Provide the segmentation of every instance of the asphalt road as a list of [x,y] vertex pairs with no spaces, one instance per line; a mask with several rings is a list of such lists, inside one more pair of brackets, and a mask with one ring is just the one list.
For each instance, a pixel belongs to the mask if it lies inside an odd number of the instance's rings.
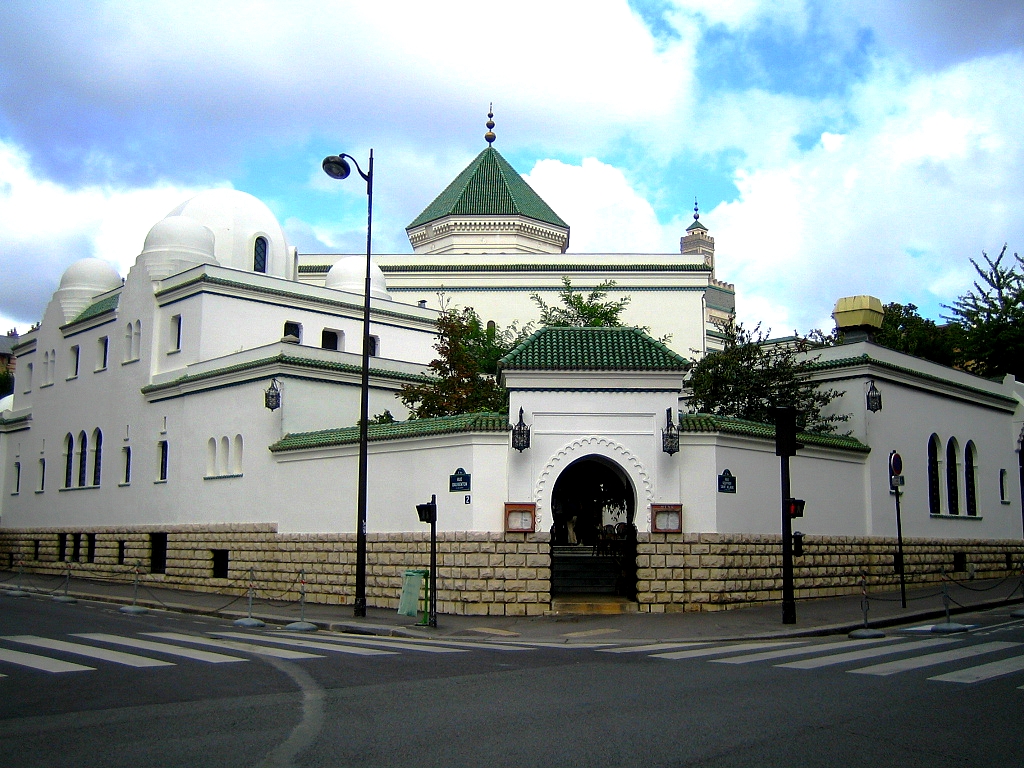
[[741,766],[1018,766],[1024,764],[1020,721],[1024,705],[1024,620],[1011,619],[1008,609],[959,618],[979,625],[968,634],[938,636],[926,630],[891,632],[883,640],[851,642],[844,636],[806,640],[660,646],[600,639],[555,647],[500,641],[437,642],[237,628],[226,621],[168,613],[129,616],[108,605],[2,597],[0,611],[0,766],[247,766],[558,766],[706,766],[737,768]]

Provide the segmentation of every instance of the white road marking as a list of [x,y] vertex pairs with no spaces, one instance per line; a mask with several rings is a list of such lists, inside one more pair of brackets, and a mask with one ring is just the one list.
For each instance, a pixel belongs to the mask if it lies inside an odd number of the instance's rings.
[[862,647],[874,644],[893,642],[901,642],[900,638],[883,638],[881,639],[853,640],[804,646],[744,655],[736,657],[711,660],[715,663],[732,664],[742,664],[770,660],[792,656],[801,655],[821,654],[852,647]]
[[823,658],[808,659],[781,664],[775,666],[799,669],[811,669],[851,662],[874,657],[917,650],[930,647],[959,642],[960,640],[937,638],[936,639],[918,640],[891,646],[869,648],[830,656]]
[[413,638],[386,637],[354,634],[347,633],[334,635],[318,634],[316,639],[328,642],[334,642],[398,648],[411,648],[415,650],[424,650],[432,648],[452,648],[460,650],[471,650],[523,651],[530,650],[528,646],[503,643],[472,641],[449,641]]
[[773,641],[769,642],[754,642],[699,648],[668,653],[654,654],[654,658],[662,658],[674,660],[704,657],[704,656],[723,655],[744,651],[748,651],[786,646],[791,646],[804,641]]
[[102,633],[81,633],[73,636],[144,650],[148,650],[210,663],[220,663],[241,662],[248,661],[245,658],[168,644]]
[[599,652],[612,653],[639,653],[653,651],[667,651],[675,649],[699,647],[709,645],[705,642],[684,642],[680,643],[656,643],[634,646],[628,646],[613,648],[605,648],[599,649]]
[[156,632],[152,633],[142,633],[148,636],[205,646],[254,654],[289,660],[294,660],[316,658],[325,658],[321,655],[246,643],[242,643],[178,633],[166,632]]
[[28,635],[6,636],[1,639],[33,646],[78,655],[133,667],[143,667],[174,666],[173,662],[169,662],[117,651],[58,640]]
[[885,676],[901,672],[968,658],[1020,645],[1020,643],[997,641],[970,646],[893,661],[856,669],[849,670],[850,673],[872,675]]
[[0,649],[0,660],[21,666],[52,673],[87,671],[95,671],[95,668],[37,655],[6,649]]
[[1018,656],[1007,659],[965,669],[929,678],[929,679],[946,682],[969,683],[977,682],[1024,670],[1024,656]]
[[[255,643],[272,643],[311,649],[368,656],[394,654],[394,651],[367,648],[341,644],[267,635],[253,635],[235,632],[212,632],[211,634],[217,637],[239,639]],[[443,653],[460,652],[452,649],[429,649],[428,652]]]

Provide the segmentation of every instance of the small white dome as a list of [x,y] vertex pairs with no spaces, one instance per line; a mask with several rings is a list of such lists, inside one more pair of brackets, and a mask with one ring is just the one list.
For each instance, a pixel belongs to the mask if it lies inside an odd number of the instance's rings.
[[97,258],[89,257],[75,262],[66,269],[60,280],[59,289],[88,291],[93,295],[99,294],[121,286],[122,280],[116,269],[107,262]]
[[[364,292],[366,263],[365,256],[351,255],[343,258],[334,264],[329,271],[325,279],[325,287],[357,294],[361,296]],[[371,267],[370,271],[371,285],[370,292],[371,298],[390,300],[391,296],[388,292],[385,278],[379,266],[371,260]]]
[[214,237],[214,256],[220,265],[235,269],[254,271],[254,250],[257,237],[266,240],[266,274],[289,278],[289,250],[282,228],[274,215],[264,203],[250,194],[232,189],[211,189],[199,194],[170,211],[168,217],[187,217],[201,224],[212,232]]
[[215,240],[213,232],[207,227],[190,218],[182,216],[168,216],[155,224],[150,230],[146,238],[143,253],[166,252],[184,262],[218,264],[215,255]]

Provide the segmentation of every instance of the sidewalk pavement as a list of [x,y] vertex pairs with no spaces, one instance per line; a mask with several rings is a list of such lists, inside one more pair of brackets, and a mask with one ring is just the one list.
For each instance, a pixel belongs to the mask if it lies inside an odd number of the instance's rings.
[[[321,630],[407,637],[567,643],[636,641],[659,642],[793,637],[847,633],[864,626],[862,595],[796,601],[796,624],[783,625],[781,604],[711,612],[639,613],[588,615],[549,615],[533,617],[437,615],[437,629],[419,625],[417,618],[399,615],[395,609],[368,608],[366,617],[354,618],[352,606],[309,603],[264,599],[256,589],[251,615],[271,626],[298,622],[301,616]],[[126,605],[133,604],[133,583],[72,576],[67,588],[63,577],[0,570],[0,613],[5,602],[15,599],[41,599],[66,593],[76,599]],[[873,629],[911,622],[945,622],[943,583],[907,588],[907,609],[901,607],[899,588],[869,592],[867,621]],[[231,621],[249,616],[247,597],[175,589],[140,581],[136,603],[145,608],[220,617]],[[1024,602],[1024,577],[1015,576],[1002,580],[946,580],[951,615],[1004,606],[1008,613]],[[10,596],[17,589],[28,593],[25,597]]]

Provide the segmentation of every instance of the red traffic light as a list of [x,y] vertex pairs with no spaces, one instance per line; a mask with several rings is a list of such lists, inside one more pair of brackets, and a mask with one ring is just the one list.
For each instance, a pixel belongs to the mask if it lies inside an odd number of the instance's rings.
[[788,498],[785,502],[786,515],[791,518],[803,517],[805,504],[805,500],[802,499]]

